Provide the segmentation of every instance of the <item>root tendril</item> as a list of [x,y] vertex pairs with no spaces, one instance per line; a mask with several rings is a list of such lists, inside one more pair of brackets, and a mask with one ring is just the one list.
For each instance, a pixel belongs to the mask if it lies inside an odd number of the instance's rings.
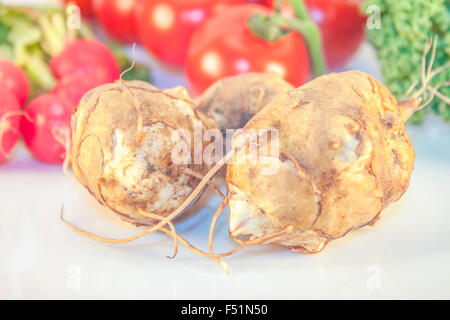
[[[450,103],[450,98],[437,91],[441,88],[450,85],[449,81],[438,84],[432,87],[429,84],[434,77],[450,67],[450,62],[447,63],[433,70],[433,66],[436,54],[438,37],[436,36],[433,38],[427,40],[423,54],[422,59],[421,87],[416,91],[412,93],[417,86],[419,82],[418,80],[414,81],[403,97],[399,104],[405,110],[405,121],[416,112],[428,106],[432,102],[435,97],[437,97],[447,103]],[[429,61],[427,66],[427,56],[431,53]]]

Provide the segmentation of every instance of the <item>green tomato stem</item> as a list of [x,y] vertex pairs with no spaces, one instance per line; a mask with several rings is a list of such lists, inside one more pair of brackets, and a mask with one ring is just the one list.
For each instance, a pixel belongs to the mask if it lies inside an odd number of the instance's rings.
[[322,75],[326,73],[326,69],[325,65],[323,52],[322,47],[322,43],[320,31],[314,23],[309,21],[302,21],[294,19],[284,17],[278,14],[273,16],[273,21],[283,27],[287,27],[290,29],[300,33],[306,42],[309,49],[309,53],[316,77]]
[[308,12],[303,0],[288,0],[293,8],[298,18],[303,21],[312,21],[309,16]]
[[320,31],[318,27],[310,17],[306,6],[303,0],[289,0],[299,20],[285,21],[290,24],[292,28],[301,33],[307,43],[309,47],[310,55],[316,76],[322,75],[326,73],[326,69],[324,59],[322,43],[322,39]]

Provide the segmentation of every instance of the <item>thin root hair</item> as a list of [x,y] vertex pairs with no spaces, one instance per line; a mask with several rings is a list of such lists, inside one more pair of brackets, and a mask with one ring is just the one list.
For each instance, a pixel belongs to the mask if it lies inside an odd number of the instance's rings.
[[[421,70],[421,87],[415,91],[414,91],[419,83],[419,80],[414,81],[413,83],[406,92],[399,104],[403,106],[407,110],[406,115],[406,119],[416,112],[428,106],[433,100],[436,97],[448,104],[450,104],[450,98],[437,91],[441,88],[450,85],[448,81],[438,84],[433,87],[429,85],[433,78],[437,75],[448,69],[450,66],[450,61],[441,66],[436,68],[433,71],[433,66],[435,61],[438,37],[437,35],[432,38],[427,39],[422,57]],[[430,55],[429,61],[427,66],[427,57]]]

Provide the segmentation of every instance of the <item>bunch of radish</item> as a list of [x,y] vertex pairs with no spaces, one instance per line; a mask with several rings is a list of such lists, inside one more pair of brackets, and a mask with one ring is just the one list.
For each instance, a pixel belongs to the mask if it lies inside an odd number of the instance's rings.
[[27,77],[23,71],[12,63],[5,60],[0,60],[0,95],[2,98],[0,101],[0,163],[4,162],[8,157],[12,149],[18,140],[20,133],[20,124],[21,108],[27,99],[29,92],[29,85]]
[[3,98],[0,103],[0,162],[5,161],[16,143],[21,133],[29,150],[35,158],[43,162],[59,164],[64,161],[71,135],[70,119],[82,96],[88,91],[100,85],[112,82],[119,79],[120,69],[117,61],[113,54],[108,48],[98,41],[81,39],[74,41],[66,46],[64,50],[50,61],[50,67],[58,82],[50,92],[43,94],[33,99],[23,108],[29,93],[29,82],[25,73],[11,62],[4,60],[0,62],[0,94]]

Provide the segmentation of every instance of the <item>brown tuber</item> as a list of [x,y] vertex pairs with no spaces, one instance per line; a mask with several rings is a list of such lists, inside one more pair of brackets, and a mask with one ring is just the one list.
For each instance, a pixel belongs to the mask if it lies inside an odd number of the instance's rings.
[[[163,231],[198,253],[217,260],[235,253],[245,248],[272,243],[286,246],[297,252],[319,253],[329,241],[342,237],[353,230],[375,223],[384,209],[402,197],[408,187],[415,160],[414,149],[406,133],[404,123],[416,111],[426,106],[436,96],[440,97],[437,90],[448,83],[433,87],[428,86],[433,76],[443,71],[442,67],[432,71],[436,40],[427,42],[422,63],[422,86],[414,93],[416,82],[399,103],[384,85],[369,75],[358,70],[322,76],[297,89],[293,89],[276,76],[256,74],[243,75],[222,80],[212,86],[198,101],[199,107],[195,110],[185,90],[180,88],[164,92],[142,82],[121,82],[94,89],[84,97],[72,121],[73,130],[71,160],[75,176],[98,200],[129,221],[139,224],[152,224],[151,228],[125,239],[107,239],[79,229],[66,222],[73,230],[102,241],[116,243],[128,242],[158,230]],[[214,127],[213,119],[222,132],[246,126],[233,137],[233,149],[211,169],[205,165],[176,166],[170,160],[172,144],[170,137],[173,130],[182,128],[192,132],[194,120],[200,121],[205,129]],[[198,196],[214,175],[231,159],[227,167],[227,193],[211,222],[208,253],[198,249],[177,234],[171,221],[185,210]],[[220,215],[227,204],[230,208],[229,234],[243,246],[225,253],[215,254],[213,248],[214,229]],[[265,140],[253,134],[272,128]],[[257,151],[257,162],[250,151],[254,145]],[[431,48],[433,48],[428,68],[425,64]],[[275,165],[276,170],[266,170]],[[211,119],[204,116],[203,110]]]
[[[213,126],[212,122],[195,110],[186,90],[180,87],[164,91],[158,89],[147,83],[138,81],[121,81],[93,89],[84,96],[72,119],[72,130],[71,163],[75,177],[102,204],[121,216],[124,220],[140,225],[150,225],[155,223],[150,214],[166,217],[182,204],[194,190],[200,180],[191,174],[185,173],[182,169],[188,169],[202,176],[210,167],[205,164],[182,165],[173,163],[171,154],[176,142],[172,141],[172,135],[176,129],[185,129],[193,138],[194,122],[199,122],[204,130]],[[192,141],[186,141],[192,146]],[[210,142],[204,142],[204,147]]]
[[[229,230],[231,237],[240,243],[249,243],[242,237],[250,237],[250,241],[293,227],[290,231],[273,242],[303,253],[316,253],[321,251],[329,241],[342,237],[353,230],[375,223],[384,209],[402,197],[408,187],[415,160],[414,149],[406,133],[404,123],[415,112],[427,106],[435,96],[447,102],[449,98],[438,93],[439,88],[450,85],[447,81],[433,87],[429,84],[435,76],[447,69],[448,64],[432,70],[438,41],[436,37],[427,41],[422,59],[422,78],[411,85],[403,100],[398,103],[386,87],[368,74],[356,71],[325,75],[315,79],[299,88],[278,95],[248,122],[243,131],[233,137],[233,149],[239,148],[235,155],[233,163],[227,166],[227,197],[230,209],[230,221]],[[272,135],[256,140],[256,150],[271,150],[257,153],[257,162],[248,150],[252,145],[246,142],[242,148],[242,141],[252,141],[254,133],[267,128],[277,129],[277,140]],[[261,175],[268,165],[276,164],[277,169],[271,174]],[[279,150],[273,152],[272,144],[278,145]]]
[[196,101],[199,109],[213,120],[224,135],[227,129],[238,129],[243,128],[248,121],[259,111],[269,103],[274,96],[287,91],[293,89],[292,85],[285,81],[282,77],[275,73],[247,73],[225,78],[218,81],[211,85]]

